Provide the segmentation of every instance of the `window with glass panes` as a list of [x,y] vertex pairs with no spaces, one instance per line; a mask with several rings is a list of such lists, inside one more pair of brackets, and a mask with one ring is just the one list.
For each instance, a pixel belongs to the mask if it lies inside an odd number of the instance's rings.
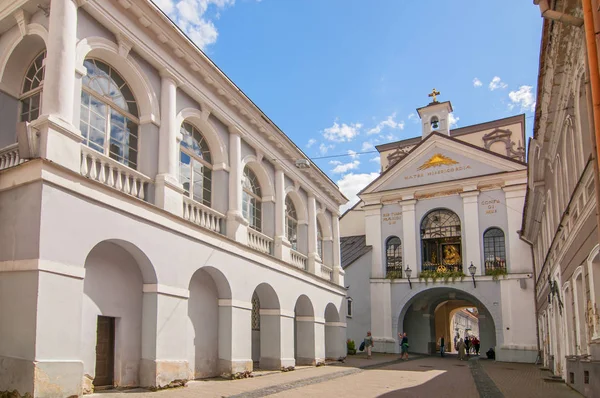
[[291,244],[292,249],[297,250],[297,236],[298,220],[296,210],[293,202],[291,198],[287,195],[285,202],[286,210],[285,208],[286,216],[286,236],[288,240]]
[[20,100],[20,116],[19,118],[21,122],[31,122],[39,117],[41,109],[42,91],[44,79],[46,51],[44,49],[34,60],[28,69],[24,80]]
[[194,200],[210,207],[211,205],[212,172],[211,167],[212,162],[209,147],[203,135],[195,127],[188,123],[183,123],[180,130],[183,137],[181,142],[180,157],[180,181],[183,185],[185,194]]
[[496,266],[504,266],[506,258],[505,247],[505,239],[504,232],[499,228],[494,227],[485,231],[483,239],[484,241],[484,257],[486,264],[492,263]]
[[386,266],[388,272],[392,271],[401,272],[402,270],[402,249],[401,240],[396,236],[388,238],[386,245]]
[[101,61],[94,59],[86,59],[84,63],[87,73],[82,80],[80,127],[84,144],[133,169],[137,169],[138,163],[138,108],[132,92],[128,85],[114,69]]
[[262,197],[260,185],[256,175],[247,165],[244,169],[243,175],[242,210],[243,216],[248,222],[250,228],[260,232],[262,229]]
[[323,259],[323,235],[321,226],[319,222],[317,220],[317,252],[321,259]]

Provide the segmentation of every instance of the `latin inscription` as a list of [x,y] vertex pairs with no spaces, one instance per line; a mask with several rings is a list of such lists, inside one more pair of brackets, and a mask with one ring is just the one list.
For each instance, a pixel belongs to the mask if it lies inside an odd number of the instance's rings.
[[432,176],[440,174],[453,173],[457,172],[471,169],[471,165],[465,165],[467,166],[462,166],[450,167],[443,169],[438,170],[434,170],[427,172],[418,173],[411,175],[404,176],[405,180],[417,179],[422,178],[428,176]]
[[382,216],[382,222],[385,223],[387,222],[389,226],[390,225],[396,224],[397,221],[401,219],[401,212],[392,212],[388,213],[384,213]]
[[485,209],[485,214],[492,214],[497,212],[497,206],[501,203],[499,200],[493,199],[485,199],[480,202],[481,204]]

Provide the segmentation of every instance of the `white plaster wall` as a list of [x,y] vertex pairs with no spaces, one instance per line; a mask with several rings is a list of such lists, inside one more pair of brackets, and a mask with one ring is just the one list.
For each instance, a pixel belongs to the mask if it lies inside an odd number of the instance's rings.
[[[370,282],[371,258],[371,252],[368,252],[345,269],[345,283],[348,288],[347,295],[352,298],[353,313],[351,317],[346,317],[347,327],[347,337],[355,341],[358,347],[366,335],[371,328],[371,314],[372,310],[371,305]],[[346,314],[345,310],[342,314],[342,320]]]
[[[84,374],[95,375],[97,319],[99,315],[115,317],[115,381],[118,386],[137,386],[141,354],[142,330],[142,278],[138,267],[134,259],[121,247],[111,243],[102,243],[91,252],[86,262],[86,276],[84,282],[84,295],[81,328],[82,326],[81,354],[84,364]],[[57,307],[54,311],[60,311]]]
[[81,39],[89,37],[102,37],[111,41],[114,43],[117,41],[115,35],[109,30],[102,25],[96,20],[87,12],[81,7],[78,7],[77,12],[77,17],[78,21],[77,26],[77,37]]
[[346,212],[340,220],[340,237],[354,236],[365,235],[365,222],[364,220],[365,216],[363,210],[351,210],[353,211]]
[[10,95],[0,91],[0,119],[2,122],[0,125],[0,149],[12,144],[16,143],[16,124],[18,119],[19,109],[19,103],[17,99]]

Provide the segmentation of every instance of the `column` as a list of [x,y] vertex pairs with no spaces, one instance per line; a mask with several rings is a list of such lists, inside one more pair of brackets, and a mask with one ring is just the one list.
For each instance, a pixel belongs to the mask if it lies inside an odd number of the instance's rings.
[[276,165],[275,178],[275,252],[275,256],[280,259],[287,262],[291,261],[290,254],[291,246],[285,235],[285,178],[283,169],[278,165]]
[[402,210],[403,234],[403,238],[402,243],[404,251],[403,266],[405,269],[408,265],[413,271],[412,277],[417,277],[417,275],[421,270],[421,264],[418,264],[417,259],[417,253],[419,246],[417,240],[417,233],[415,208],[416,200],[410,199],[401,202]]
[[485,275],[485,265],[481,259],[481,249],[482,235],[479,230],[478,201],[479,191],[470,191],[459,194],[463,199],[464,222],[464,228],[465,238],[462,243],[467,252],[463,254],[463,271],[468,277],[470,274],[468,269],[472,261],[477,268],[476,275]]
[[308,196],[308,242],[307,246],[308,250],[308,271],[316,275],[321,276],[321,262],[322,260],[317,252],[317,227],[316,204],[316,200],[314,195],[311,192]]
[[188,325],[188,306],[189,290],[156,284],[146,284],[143,288],[142,339],[142,357],[140,365],[140,385],[146,387],[163,387],[175,380],[186,380],[189,376],[186,345],[181,343],[186,340],[186,332]]
[[505,239],[508,257],[507,272],[512,273],[531,273],[533,269],[530,247],[520,238],[520,233],[522,218],[522,214],[521,209],[523,209],[526,192],[526,184],[518,185],[504,187],[508,229]]
[[332,232],[333,240],[332,244],[333,256],[333,262],[332,266],[333,272],[333,282],[341,286],[344,286],[344,277],[345,273],[341,266],[341,253],[340,244],[339,221],[339,215],[332,211]]
[[243,244],[247,244],[248,240],[247,233],[248,222],[244,219],[242,211],[242,185],[243,171],[241,159],[241,131],[235,127],[229,127],[229,160],[230,164],[229,179],[229,209],[227,213],[227,233],[228,237]]
[[[44,86],[42,96],[42,114],[38,119],[31,123],[31,129],[39,134],[39,144],[38,153],[34,154],[77,172],[80,170],[80,144],[82,138],[78,128],[73,125],[79,122],[73,120],[74,110],[74,97],[76,61],[77,6],[73,0],[52,0],[49,21],[49,32],[47,44],[47,56],[45,62],[45,71]],[[29,140],[37,140],[34,134],[30,134]],[[19,141],[25,141],[27,137],[19,137]]]
[[372,246],[371,278],[384,278],[385,274],[382,261],[382,247],[383,245],[381,233],[381,212],[382,204],[372,204],[370,205],[365,205],[363,209],[365,213],[365,222],[366,244]]
[[253,370],[253,365],[251,351],[251,317],[252,303],[243,301],[224,299],[219,299],[219,334],[218,338],[219,350],[219,368],[221,374],[234,374]]
[[176,106],[177,82],[173,74],[169,71],[165,69],[161,71],[161,99],[160,103],[161,119],[161,123],[159,131],[159,144],[158,173],[155,186],[156,196],[156,205],[170,212],[180,216],[183,216],[183,189],[178,178],[178,165],[179,155],[178,151],[179,143],[178,139],[180,135],[176,117]]

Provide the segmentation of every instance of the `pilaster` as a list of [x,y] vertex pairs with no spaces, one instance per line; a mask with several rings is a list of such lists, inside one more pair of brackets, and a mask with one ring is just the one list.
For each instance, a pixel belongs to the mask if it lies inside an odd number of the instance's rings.
[[471,261],[477,268],[476,274],[481,275],[485,274],[484,265],[481,260],[481,248],[480,243],[482,239],[482,235],[479,230],[478,201],[479,192],[478,190],[461,193],[460,195],[463,201],[464,221],[465,241],[463,245],[466,249],[466,255],[463,255],[463,264],[462,264],[464,275],[469,275],[468,266],[469,268]]
[[508,258],[507,271],[510,273],[531,273],[533,269],[530,247],[524,241],[520,239],[520,232],[522,217],[522,212],[520,211],[523,207],[526,193],[526,185],[522,185],[508,186],[503,188],[505,195],[505,199],[507,211],[507,218],[508,230],[506,236],[506,241],[508,248]]
[[275,230],[274,245],[275,249],[274,252],[276,257],[286,262],[291,262],[291,255],[290,253],[291,245],[285,234],[285,178],[283,169],[280,166],[276,165],[275,178]]
[[242,211],[242,195],[243,171],[241,157],[241,131],[235,127],[230,127],[229,132],[229,160],[230,164],[229,181],[229,209],[227,213],[227,233],[228,237],[243,244],[247,244],[248,240],[247,233],[248,221],[244,219]]
[[236,300],[223,299],[219,299],[219,337],[218,341],[219,347],[219,365],[220,373],[231,374],[248,371],[252,371],[253,365],[251,351],[251,346],[248,342],[252,341],[250,328],[252,304],[249,302],[244,302]]
[[322,260],[317,252],[317,229],[316,206],[316,200],[314,194],[309,194],[308,197],[308,245],[307,243],[308,251],[308,272],[312,273],[321,276],[321,262]]
[[332,232],[333,240],[332,244],[333,256],[333,282],[341,286],[344,286],[344,277],[345,273],[341,266],[341,253],[340,244],[339,221],[339,215],[335,213],[332,213]]
[[417,253],[418,247],[416,237],[417,237],[416,226],[416,219],[415,208],[416,200],[411,199],[400,202],[402,209],[403,237],[402,244],[404,253],[403,254],[403,267],[405,268],[408,266],[419,273],[422,265],[417,263]]

